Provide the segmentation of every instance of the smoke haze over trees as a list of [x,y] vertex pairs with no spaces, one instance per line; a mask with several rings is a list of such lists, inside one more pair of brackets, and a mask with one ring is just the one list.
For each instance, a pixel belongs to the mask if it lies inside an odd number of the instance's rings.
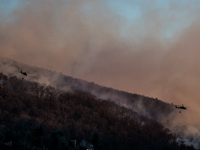
[[[93,82],[120,90],[137,93],[159,98],[170,103],[178,103],[188,105],[197,111],[200,106],[198,102],[200,97],[199,92],[199,47],[200,28],[199,17],[199,1],[193,0],[179,1],[174,1],[170,0],[166,2],[152,1],[124,1],[118,0],[113,4],[111,0],[106,3],[106,1],[96,0],[92,1],[88,0],[57,0],[56,2],[47,0],[31,0],[27,2],[20,0],[16,0],[15,4],[3,1],[0,10],[1,15],[0,18],[0,49],[1,55],[30,65],[46,68],[58,71],[71,76]],[[132,9],[133,11],[127,14],[123,14]],[[128,5],[131,9],[127,9]],[[123,11],[126,7],[127,11]]]
[[[26,80],[30,82],[38,82],[44,86],[49,85],[55,88],[59,88],[54,95],[58,97],[64,91],[72,91],[76,89],[82,92],[86,92],[93,97],[108,100],[130,109],[146,117],[155,119],[171,130],[176,131],[183,135],[183,139],[187,137],[187,144],[191,143],[198,147],[199,131],[200,120],[199,122],[200,95],[199,91],[200,87],[199,50],[200,45],[198,39],[200,39],[200,2],[195,0],[176,0],[160,1],[156,0],[148,1],[142,0],[138,1],[132,0],[111,0],[106,1],[98,0],[31,0],[27,1],[21,0],[12,0],[8,1],[0,1],[0,51],[1,61],[6,57],[20,62],[26,65],[18,66],[13,62],[3,62],[0,66],[1,72],[5,73],[8,77],[15,76],[22,78],[18,74],[21,69],[29,74]],[[174,104],[183,104],[190,107],[187,111],[185,111],[180,114],[173,111]],[[151,105],[146,104],[146,100],[151,100]],[[111,88],[107,88],[100,86],[96,86],[96,84],[102,85]],[[22,90],[17,85],[16,90]],[[154,109],[157,104],[164,107],[157,107]],[[55,71],[63,73],[58,75]],[[94,82],[89,84],[85,81]],[[148,98],[140,95],[150,96]],[[35,66],[31,68],[27,65]],[[136,95],[129,93],[137,93]]]
[[[86,93],[78,91],[70,92],[64,92],[57,97],[55,95],[57,92],[55,88],[49,86],[45,87],[35,82],[24,81],[15,77],[8,77],[0,73],[0,79],[4,81],[3,88],[0,89],[0,110],[1,114],[0,123],[0,147],[6,149],[5,143],[12,141],[11,149],[32,149],[33,147],[37,148],[60,149],[68,149],[70,146],[70,139],[76,139],[79,143],[83,138],[93,143],[96,149],[116,149],[131,149],[163,149],[171,149],[177,150],[183,147],[187,149],[194,149],[193,146],[187,146],[181,142],[177,142],[177,136],[169,130],[156,121],[140,115],[133,111],[109,101],[97,99]],[[28,87],[31,89],[32,93],[27,93]]]
[[[19,93],[21,91],[30,96],[46,99],[48,101],[52,98],[55,100],[66,101],[64,100],[69,98],[62,96],[66,92],[73,93],[75,96],[82,92],[92,99],[105,100],[109,102],[113,102],[125,108],[121,109],[129,112],[124,113],[133,116],[130,118],[135,118],[137,116],[144,116],[145,118],[152,119],[161,123],[163,127],[168,128],[174,133],[179,135],[178,141],[184,141],[184,143],[190,145],[194,145],[197,149],[199,146],[199,134],[200,128],[198,118],[199,114],[189,109],[179,114],[179,110],[175,109],[174,104],[170,104],[162,101],[156,98],[147,97],[140,95],[117,90],[110,88],[98,85],[94,83],[90,82],[64,75],[63,74],[41,68],[33,67],[19,63],[15,61],[3,58],[1,58],[0,65],[0,71],[8,75],[8,77],[1,78],[0,83],[4,83],[8,85],[6,89],[12,93],[12,91]],[[28,76],[24,77],[20,72],[20,68],[27,72]],[[36,107],[31,112],[35,114],[38,114]],[[144,120],[140,117],[139,121],[142,125]],[[115,107],[112,111],[118,111],[119,107]],[[77,93],[73,91],[80,91]],[[76,109],[72,111],[75,113]],[[29,106],[27,109],[29,110]]]

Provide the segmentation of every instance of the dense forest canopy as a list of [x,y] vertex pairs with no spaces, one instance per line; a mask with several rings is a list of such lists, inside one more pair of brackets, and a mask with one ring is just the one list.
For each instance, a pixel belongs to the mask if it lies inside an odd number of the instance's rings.
[[[182,142],[177,140],[178,137],[158,122],[152,119],[150,119],[130,109],[118,105],[111,101],[99,99],[85,92],[76,90],[68,92],[62,91],[50,86],[45,86],[38,83],[15,77],[9,77],[1,73],[0,76],[1,83],[0,96],[0,140],[2,148],[8,148],[2,143],[6,143],[12,141],[12,149],[18,149],[23,148],[30,149],[34,147],[40,148],[57,149],[69,149],[71,145],[69,140],[75,139],[79,142],[83,139],[94,144],[95,149],[111,150],[124,149],[128,150],[137,149],[167,150],[190,149],[194,149],[193,146],[187,146]],[[98,137],[99,141],[97,145],[93,137]]]

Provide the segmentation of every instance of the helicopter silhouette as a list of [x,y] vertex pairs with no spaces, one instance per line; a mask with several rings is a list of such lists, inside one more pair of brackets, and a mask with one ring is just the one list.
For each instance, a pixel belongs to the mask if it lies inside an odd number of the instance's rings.
[[182,103],[182,106],[179,105],[175,105],[175,108],[180,109],[185,109],[183,110],[187,109]]
[[27,73],[26,72],[22,72],[22,71],[21,69],[20,73],[26,76],[27,76]]
[[[188,108],[186,107],[182,104],[182,106],[178,105],[175,105],[175,108],[180,109],[186,110]],[[178,112],[181,113],[181,111]]]

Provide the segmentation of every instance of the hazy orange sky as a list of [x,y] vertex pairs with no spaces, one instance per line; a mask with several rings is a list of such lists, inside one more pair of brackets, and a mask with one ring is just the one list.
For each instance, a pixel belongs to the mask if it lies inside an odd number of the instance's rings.
[[64,74],[96,83],[102,85],[129,92],[136,93],[152,97],[156,97],[164,101],[171,103],[188,105],[197,111],[200,106],[200,57],[200,1],[194,0],[152,0],[148,1],[142,0],[109,0],[105,1],[99,0],[31,0],[27,1],[23,0],[0,1],[0,48],[1,56],[9,58],[31,65],[55,70]]

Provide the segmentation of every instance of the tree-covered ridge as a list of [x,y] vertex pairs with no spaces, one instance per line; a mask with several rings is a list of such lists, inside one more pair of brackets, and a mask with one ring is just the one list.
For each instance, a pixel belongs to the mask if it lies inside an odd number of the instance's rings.
[[[41,85],[35,82],[31,82],[15,77],[11,77],[9,78],[1,73],[0,76],[1,83],[0,94],[0,140],[2,149],[32,149],[33,147],[42,148],[48,148],[49,150],[58,149],[69,149],[71,146],[70,140],[75,139],[79,142],[83,139],[94,144],[95,148],[105,150],[120,150],[124,149],[129,150],[135,149],[140,150],[164,150],[193,149],[193,147],[186,146],[182,143],[176,141],[176,136],[167,129],[157,122],[144,116],[140,116],[135,112],[129,109],[122,107],[111,101],[101,100],[94,97],[87,93],[78,91],[64,92],[56,89],[50,86]],[[12,140],[12,147],[6,147],[3,143],[11,142]],[[94,137],[99,137],[100,143],[96,144]]]
[[[15,76],[21,79],[21,75],[18,71],[22,69],[27,72],[28,76],[26,78],[27,80],[23,82],[32,81],[35,85],[31,89],[37,89],[37,91],[33,90],[25,91],[31,93],[32,91],[36,95],[40,95],[40,96],[44,95],[49,92],[44,91],[42,85],[39,91],[37,87],[36,82],[45,84],[50,85],[55,88],[63,91],[74,90],[83,91],[81,92],[87,93],[94,96],[99,99],[102,99],[112,101],[120,105],[133,110],[139,114],[155,120],[166,124],[166,123],[170,121],[162,118],[174,118],[174,104],[166,103],[156,98],[147,97],[142,95],[134,94],[99,85],[92,82],[89,82],[59,73],[47,69],[36,67],[26,65],[10,59],[5,58],[0,60],[0,72],[3,72],[10,77]],[[53,95],[58,96],[60,92],[58,91]],[[30,89],[30,87],[26,87],[26,89]],[[50,90],[47,87],[46,90]],[[27,84],[22,84],[25,85]]]

